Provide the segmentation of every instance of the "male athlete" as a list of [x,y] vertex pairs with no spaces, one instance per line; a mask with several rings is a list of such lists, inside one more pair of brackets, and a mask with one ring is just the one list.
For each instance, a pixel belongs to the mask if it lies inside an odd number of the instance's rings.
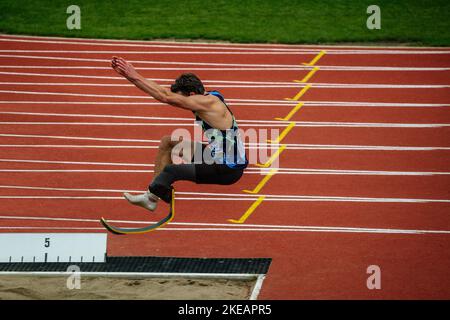
[[[171,136],[163,136],[161,140],[155,163],[153,180],[145,193],[140,195],[132,195],[124,192],[124,197],[132,204],[140,206],[151,211],[155,210],[159,198],[170,204],[172,195],[172,185],[175,181],[186,180],[201,184],[213,184],[228,185],[237,182],[241,177],[248,164],[243,143],[239,135],[237,123],[232,112],[227,105],[222,95],[216,91],[206,92],[201,81],[196,75],[189,73],[183,74],[177,78],[169,91],[156,83],[146,79],[137,72],[133,66],[122,58],[113,56],[111,63],[112,68],[119,74],[123,76],[137,87],[159,101],[175,107],[190,110],[194,113],[196,119],[201,125],[209,144],[194,143],[190,141],[172,141]],[[201,150],[202,159],[195,158],[195,162],[192,161],[194,157],[188,160],[191,163],[174,164],[172,160],[172,151],[178,143],[188,144],[191,152],[198,155],[197,150]],[[206,154],[209,159],[205,161]],[[179,155],[183,156],[184,151]]]

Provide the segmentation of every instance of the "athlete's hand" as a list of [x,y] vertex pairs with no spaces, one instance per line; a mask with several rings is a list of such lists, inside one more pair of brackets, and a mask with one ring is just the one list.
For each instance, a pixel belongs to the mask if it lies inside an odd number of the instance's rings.
[[111,67],[119,74],[123,76],[129,80],[133,80],[138,78],[139,76],[138,72],[135,69],[132,64],[120,57],[113,56],[111,62]]

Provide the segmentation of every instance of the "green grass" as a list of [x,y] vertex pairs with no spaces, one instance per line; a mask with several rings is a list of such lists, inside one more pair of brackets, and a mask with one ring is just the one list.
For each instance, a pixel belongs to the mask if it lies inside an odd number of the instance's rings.
[[[419,45],[450,46],[450,1],[444,0],[288,0],[219,0],[212,1],[192,0],[123,0],[119,1],[95,0],[75,0],[71,1],[53,0],[0,0],[0,33],[22,34],[125,39],[156,39],[163,38],[220,40],[236,42],[305,43],[370,42],[374,43],[389,42]],[[68,30],[66,26],[66,8],[73,3],[81,7],[81,30]],[[381,9],[381,30],[370,30],[366,28],[367,6],[376,3]]]

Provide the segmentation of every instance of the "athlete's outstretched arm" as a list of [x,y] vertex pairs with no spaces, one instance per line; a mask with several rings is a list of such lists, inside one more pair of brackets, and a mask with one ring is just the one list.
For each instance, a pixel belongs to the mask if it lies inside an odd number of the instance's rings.
[[194,96],[186,97],[180,94],[174,93],[159,85],[156,82],[146,79],[136,71],[132,64],[122,58],[114,56],[111,62],[111,67],[119,74],[123,76],[140,89],[153,97],[160,102],[169,104],[178,107],[195,111],[204,109],[208,107],[210,97],[200,96]]

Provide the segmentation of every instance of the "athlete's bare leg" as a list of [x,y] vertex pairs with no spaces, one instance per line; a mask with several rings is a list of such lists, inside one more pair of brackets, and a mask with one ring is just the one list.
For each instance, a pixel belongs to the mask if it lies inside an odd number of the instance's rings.
[[[165,166],[172,163],[173,149],[177,148],[174,153],[186,161],[190,161],[192,157],[191,155],[194,147],[194,143],[190,141],[172,141],[170,136],[164,136],[161,140],[155,161],[154,174],[154,179],[164,170]],[[144,194],[136,195],[132,195],[128,193],[124,193],[124,196],[131,204],[140,206],[151,211],[155,211],[159,198],[148,190]]]

